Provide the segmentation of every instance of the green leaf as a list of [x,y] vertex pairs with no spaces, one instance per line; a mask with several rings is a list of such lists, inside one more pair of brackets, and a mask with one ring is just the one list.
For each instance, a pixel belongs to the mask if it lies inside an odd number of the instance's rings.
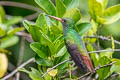
[[0,27],[0,37],[4,36],[6,33],[6,31]]
[[105,5],[102,0],[88,0],[89,11],[91,16],[94,20],[96,22],[100,23],[104,23],[105,21],[106,20],[102,18],[104,11],[104,9],[106,2],[105,0]]
[[70,5],[73,0],[64,0],[63,2],[66,6],[67,7]]
[[78,0],[64,0],[64,4],[66,4],[67,8],[67,10],[69,10],[73,8],[78,8],[80,4],[80,1]]
[[51,60],[40,58],[40,57],[36,55],[35,57],[35,61],[36,59],[37,64],[44,66],[52,66],[53,64]]
[[19,41],[19,37],[15,36],[8,36],[4,38],[1,40],[0,48],[7,48],[14,45]]
[[44,12],[51,15],[56,16],[56,10],[54,4],[50,1],[52,0],[35,0],[35,1]]
[[119,4],[117,5],[116,5],[106,9],[104,13],[104,17],[106,20],[107,21],[103,24],[109,24],[113,23],[118,20],[120,19],[120,4]]
[[55,57],[59,57],[64,55],[66,52],[67,51],[65,46],[63,46],[56,55]]
[[[105,78],[109,76],[110,72],[110,70],[111,66],[107,66],[109,67],[100,68],[102,69],[97,70],[97,72],[99,76],[100,80],[105,80]],[[111,63],[110,62],[112,61],[110,59],[105,56],[101,58],[100,57],[99,64],[101,66]]]
[[5,21],[5,12],[2,6],[0,6],[0,23],[4,23]]
[[57,75],[58,71],[58,69],[54,69],[49,72],[48,71],[52,68],[48,68],[47,71],[49,75],[54,77],[55,76]]
[[114,59],[112,60],[117,62],[113,64],[110,71],[112,72],[110,73],[116,72],[120,73],[120,60],[118,59]]
[[86,32],[92,27],[90,23],[81,23],[76,25],[78,26],[76,27],[78,31],[81,36]]
[[[107,56],[105,57],[112,58],[112,54],[115,52],[111,51],[109,53],[109,51],[105,52],[101,52],[100,54],[100,57]],[[111,48],[108,48],[104,50],[109,50],[110,49],[111,50]]]
[[41,44],[38,42],[34,42],[30,44],[30,46],[32,49],[33,50],[39,55],[37,56],[40,56],[42,58],[47,59],[47,57],[46,52],[45,54],[42,50],[41,52]]
[[16,27],[18,28],[14,28],[8,31],[7,34],[9,35],[13,35],[17,32],[23,31],[25,29],[22,27]]
[[36,25],[42,27],[47,26],[47,22],[44,14],[42,12],[37,19],[36,21]]
[[32,25],[29,21],[25,20],[23,22],[24,27],[27,29],[28,33],[29,31],[29,26]]
[[98,65],[99,59],[99,55],[96,53],[91,53],[90,56],[91,54],[91,59],[92,59],[95,66],[96,68]]
[[4,23],[8,26],[11,26],[15,24],[16,24],[22,20],[22,17],[19,16],[15,16],[10,18]]
[[64,14],[66,10],[66,8],[64,4],[63,4],[61,0],[56,0],[56,6],[57,16],[61,18]]
[[[65,60],[69,59],[69,53],[66,52],[64,55],[58,58],[57,59],[58,63],[57,64]],[[56,68],[60,69],[65,69],[63,68],[68,67],[68,62],[67,62],[63,64],[62,64]]]
[[26,74],[30,74],[29,75],[32,80],[44,80],[41,76],[43,75],[37,70],[33,68],[31,68],[31,71],[26,70],[25,68],[21,68],[21,69],[18,70],[21,71],[28,73]]
[[80,10],[76,8],[75,8],[68,10],[64,15],[63,17],[67,17],[72,19],[75,23],[79,20],[80,20],[81,17]]
[[42,37],[44,42],[49,48],[52,56],[56,53],[56,49],[55,49],[54,45],[51,40],[44,32],[40,31],[40,33]]
[[37,42],[40,42],[41,40],[41,35],[40,28],[35,25],[29,25],[29,33],[32,35],[32,39]]

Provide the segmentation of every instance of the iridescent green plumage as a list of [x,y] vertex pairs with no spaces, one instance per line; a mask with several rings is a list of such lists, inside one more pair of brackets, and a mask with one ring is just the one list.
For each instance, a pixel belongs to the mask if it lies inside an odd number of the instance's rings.
[[52,16],[48,16],[50,17],[60,21],[63,25],[63,29],[65,44],[67,49],[72,58],[78,67],[82,70],[86,72],[90,71],[91,72],[95,71],[94,70],[91,60],[88,54],[84,44],[81,38],[77,32],[76,32],[74,28],[75,26],[73,20],[68,18],[63,19]]

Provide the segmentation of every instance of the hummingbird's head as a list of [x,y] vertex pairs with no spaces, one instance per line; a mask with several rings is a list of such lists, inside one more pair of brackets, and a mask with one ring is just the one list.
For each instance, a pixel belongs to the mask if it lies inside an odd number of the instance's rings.
[[70,28],[74,28],[75,24],[74,26],[74,21],[72,19],[68,18],[64,18],[61,20],[64,20],[60,23],[62,23],[63,27]]
[[62,18],[64,19],[60,18],[54,16],[46,15],[49,17],[57,20],[61,22],[64,28],[72,28],[70,29],[74,28],[75,24],[74,26],[74,21],[72,19],[68,18]]

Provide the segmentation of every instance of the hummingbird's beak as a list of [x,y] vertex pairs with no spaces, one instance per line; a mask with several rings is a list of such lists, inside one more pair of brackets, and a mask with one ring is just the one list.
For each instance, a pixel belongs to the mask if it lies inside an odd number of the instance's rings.
[[51,18],[55,19],[61,22],[64,22],[63,19],[53,16],[49,15],[45,15]]

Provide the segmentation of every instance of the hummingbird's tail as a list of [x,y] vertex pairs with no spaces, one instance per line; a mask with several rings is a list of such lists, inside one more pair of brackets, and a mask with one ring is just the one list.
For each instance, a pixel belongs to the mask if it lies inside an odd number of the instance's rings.
[[83,71],[86,72],[90,72],[88,71],[92,72],[95,72],[92,62],[88,54],[84,55],[86,54],[79,54],[84,52],[79,51],[76,46],[77,45],[72,44],[74,45],[69,45],[69,43],[67,43],[67,46],[66,46],[68,50],[68,51],[70,54],[72,58],[72,61],[73,59],[75,63],[78,67],[79,68]]
[[86,55],[81,55],[81,57],[84,63],[87,67],[90,72],[95,72],[95,70],[92,63],[90,58],[89,55],[84,56]]

